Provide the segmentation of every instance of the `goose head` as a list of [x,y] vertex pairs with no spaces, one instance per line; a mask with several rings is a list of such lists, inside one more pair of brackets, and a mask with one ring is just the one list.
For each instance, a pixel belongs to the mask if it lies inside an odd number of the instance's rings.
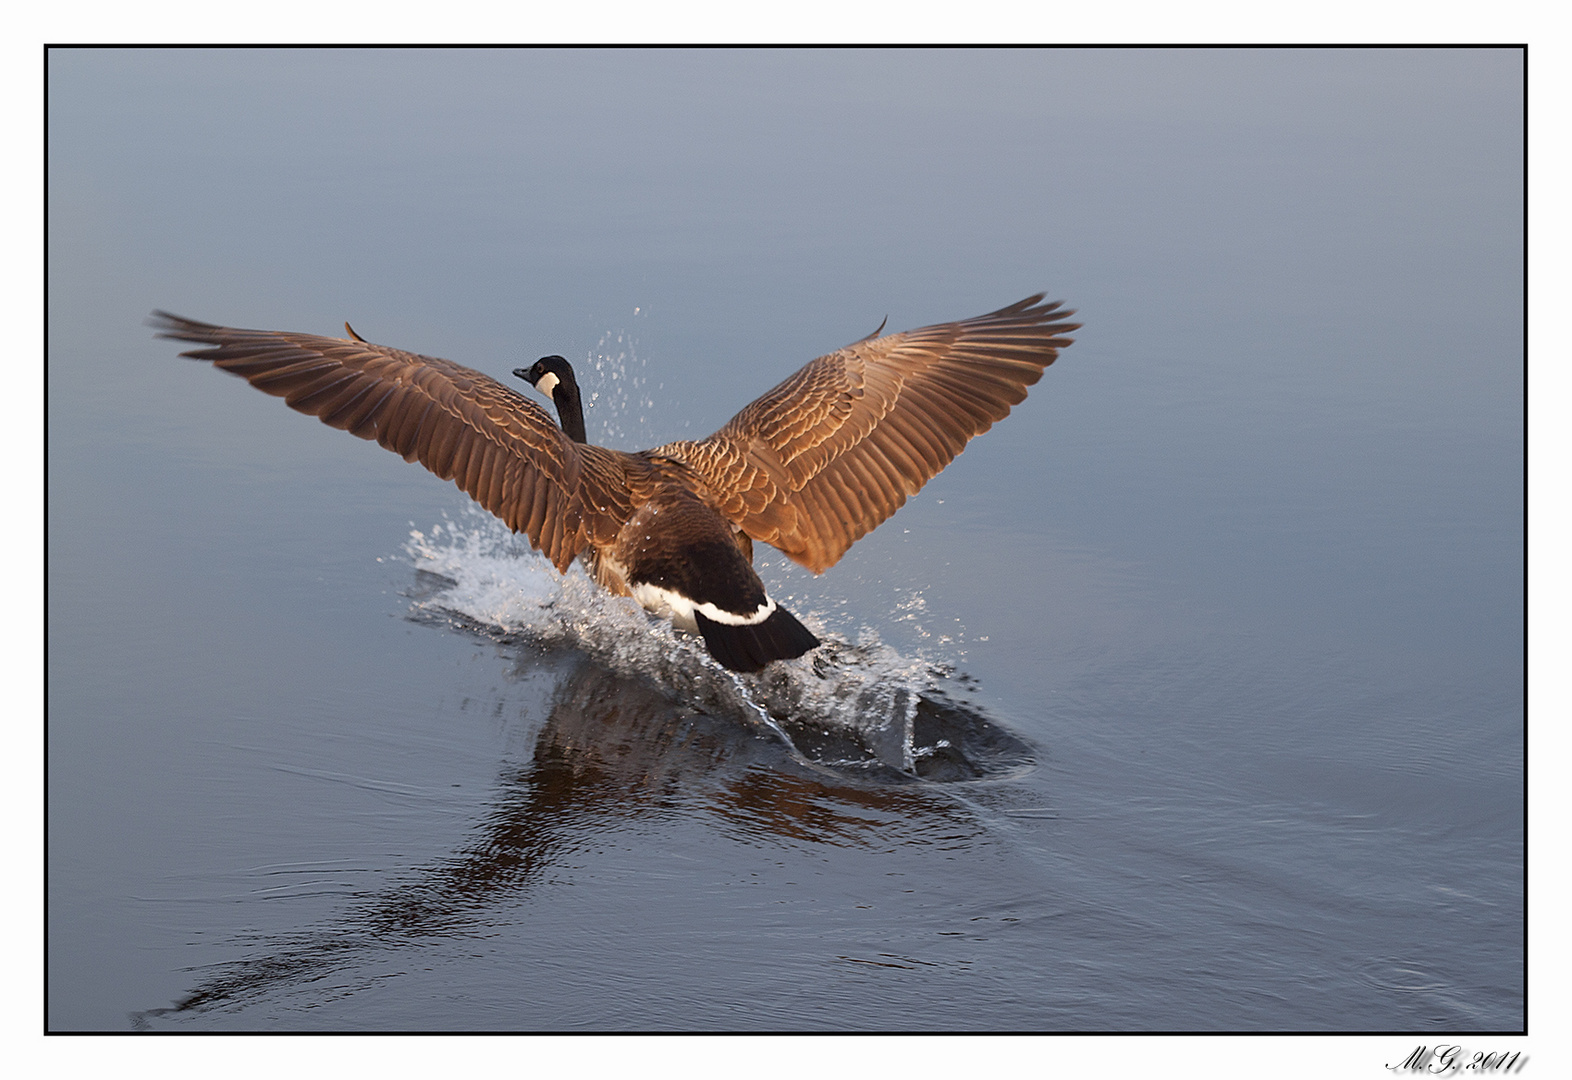
[[528,382],[555,404],[563,431],[574,441],[582,443],[587,441],[580,392],[572,367],[566,359],[558,354],[540,358],[532,367],[515,369],[512,374]]

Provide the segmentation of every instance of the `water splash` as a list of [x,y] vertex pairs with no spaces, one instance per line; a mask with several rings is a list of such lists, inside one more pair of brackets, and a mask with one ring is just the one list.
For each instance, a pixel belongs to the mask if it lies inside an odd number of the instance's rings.
[[581,379],[581,383],[595,387],[585,395],[586,422],[596,424],[596,430],[590,433],[590,442],[630,449],[647,447],[657,441],[650,423],[656,405],[649,386],[646,359],[638,354],[637,339],[627,330],[605,332],[586,360],[586,366],[595,373],[593,378]]
[[668,621],[647,615],[631,598],[614,597],[595,585],[577,564],[562,576],[498,520],[471,507],[456,521],[451,518],[424,531],[412,528],[405,550],[417,570],[412,615],[419,620],[444,622],[507,643],[530,643],[547,650],[573,649],[615,673],[646,677],[675,701],[769,731],[806,763],[878,779],[972,779],[1016,770],[1030,761],[1029,749],[965,703],[965,680],[928,660],[906,656],[884,644],[872,629],[861,628],[854,643],[834,637],[816,612],[795,612],[825,643],[802,658],[773,663],[757,675],[742,675],[716,664],[700,638],[677,631]]

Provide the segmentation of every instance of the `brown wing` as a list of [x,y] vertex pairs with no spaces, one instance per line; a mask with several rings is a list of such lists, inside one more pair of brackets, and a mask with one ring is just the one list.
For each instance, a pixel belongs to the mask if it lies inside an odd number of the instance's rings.
[[609,540],[632,513],[628,473],[649,468],[625,453],[571,442],[541,407],[485,375],[450,361],[413,354],[353,339],[220,327],[155,311],[154,324],[164,337],[212,346],[182,353],[236,374],[295,409],[364,439],[371,439],[455,483],[565,571],[590,539]]
[[1006,416],[1071,340],[1062,335],[1079,327],[1057,303],[1043,303],[1040,294],[985,316],[862,341],[814,361],[741,411],[717,433],[702,442],[678,442],[652,452],[682,461],[703,477],[724,512],[750,537],[771,544],[817,574],[835,563],[855,541],[884,521],[961,452],[967,442]]

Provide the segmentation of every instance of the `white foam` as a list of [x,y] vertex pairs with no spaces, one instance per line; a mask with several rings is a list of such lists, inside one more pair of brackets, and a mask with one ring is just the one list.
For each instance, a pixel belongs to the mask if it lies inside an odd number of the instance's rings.
[[646,614],[631,598],[613,597],[593,583],[578,565],[562,576],[524,541],[477,507],[424,531],[412,530],[405,549],[416,568],[454,583],[414,603],[415,610],[459,615],[497,637],[525,637],[547,647],[571,647],[618,672],[649,677],[676,701],[772,729],[790,741],[782,727],[807,725],[851,736],[884,764],[910,773],[913,767],[912,724],[920,696],[933,690],[945,677],[927,661],[905,656],[884,645],[872,629],[862,628],[855,643],[834,639],[817,613],[793,610],[826,644],[795,660],[772,663],[758,675],[744,676],[721,667],[708,653],[701,638],[677,631],[669,622]]

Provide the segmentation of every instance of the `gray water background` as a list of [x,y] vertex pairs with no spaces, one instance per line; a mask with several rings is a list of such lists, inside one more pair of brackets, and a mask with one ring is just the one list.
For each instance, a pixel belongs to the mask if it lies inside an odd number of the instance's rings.
[[[1517,1030],[1523,1026],[1523,56],[1500,51],[425,52],[52,50],[48,67],[48,1024],[52,1029],[627,1029]],[[589,436],[627,450],[704,434],[805,361],[869,333],[976,315],[1042,289],[1076,307],[1086,326],[1021,407],[820,579],[760,549],[766,582],[822,625],[973,676],[979,709],[1034,748],[1034,769],[977,784],[858,785],[804,771],[764,735],[584,660],[422,617],[408,534],[462,516],[466,498],[451,485],[188,360],[142,325],[152,307],[233,325],[335,333],[346,318],[366,338],[461,361],[496,375],[553,351],[604,377]]]

